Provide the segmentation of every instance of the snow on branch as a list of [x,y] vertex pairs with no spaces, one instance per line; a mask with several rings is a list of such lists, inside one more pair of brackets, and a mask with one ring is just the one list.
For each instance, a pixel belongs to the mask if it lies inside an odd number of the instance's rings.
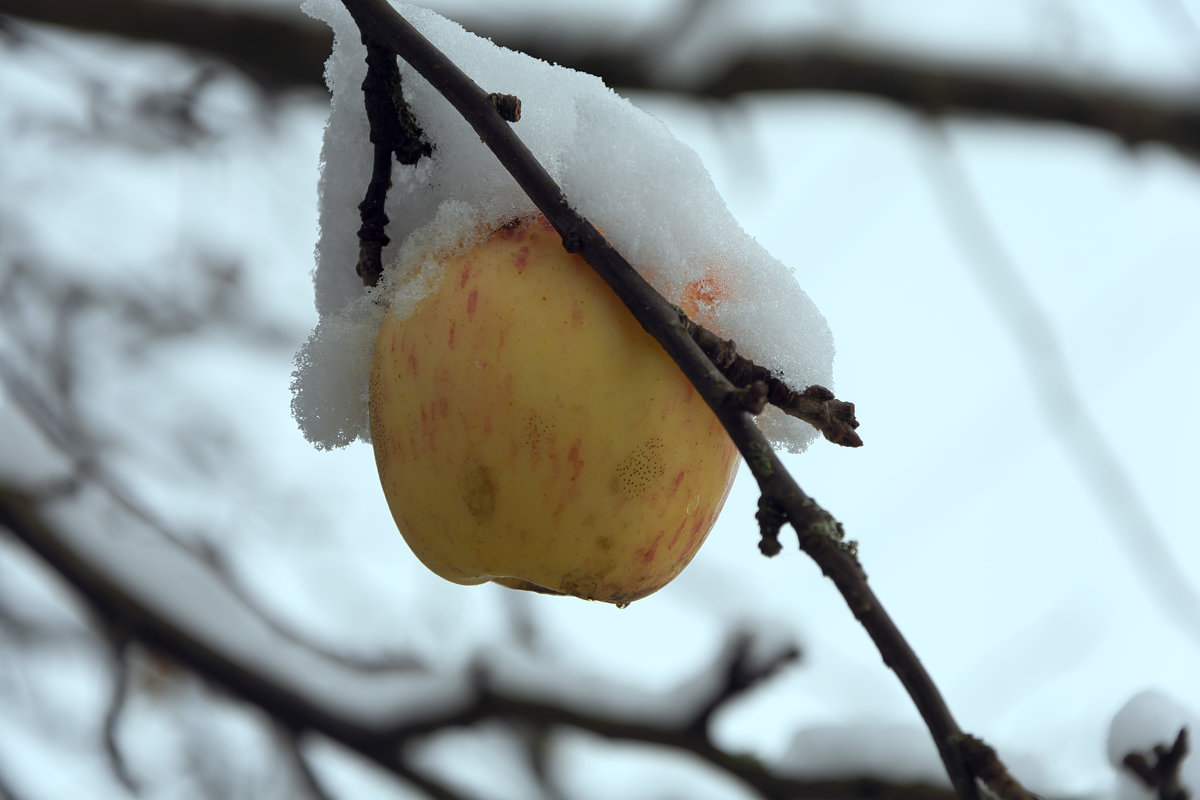
[[[55,523],[46,502],[17,489],[0,486],[0,526],[40,557],[80,594],[108,632],[150,647],[242,701],[260,709],[280,728],[305,782],[320,797],[316,779],[296,746],[304,737],[323,736],[360,755],[430,797],[448,800],[462,796],[414,766],[411,744],[452,728],[502,722],[520,729],[571,730],[688,753],[763,797],[828,798],[882,797],[897,800],[952,800],[945,788],[919,783],[894,784],[871,778],[804,780],[721,748],[709,737],[707,720],[796,658],[797,650],[787,642],[769,642],[753,631],[734,634],[713,665],[706,665],[684,686],[660,696],[643,696],[625,686],[608,686],[589,678],[589,695],[580,698],[577,675],[557,674],[555,665],[536,665],[490,653],[487,670],[477,666],[455,675],[434,675],[421,668],[381,671],[356,669],[322,657],[298,659],[291,645],[245,618],[218,612],[215,624],[205,624],[203,618],[236,602],[218,577],[205,574],[179,550],[162,543],[153,556],[157,569],[144,570],[148,553],[141,549],[132,569],[126,549],[93,530],[72,531]],[[196,604],[189,613],[164,602],[174,592]],[[166,581],[172,589],[166,593],[157,584]]]

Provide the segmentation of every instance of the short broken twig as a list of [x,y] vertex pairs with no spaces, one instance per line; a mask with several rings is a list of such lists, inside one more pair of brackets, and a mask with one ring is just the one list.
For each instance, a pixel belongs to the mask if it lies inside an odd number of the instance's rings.
[[384,231],[389,221],[385,211],[386,194],[391,185],[392,158],[406,165],[416,164],[422,156],[431,155],[432,149],[413,117],[402,95],[400,73],[394,53],[365,39],[367,72],[362,85],[374,154],[371,178],[364,198],[359,207],[362,225],[358,232],[360,251],[356,270],[366,287],[375,286],[383,273],[382,248],[391,241]]
[[814,385],[797,392],[769,370],[738,354],[735,343],[721,338],[680,312],[680,322],[688,333],[725,377],[736,387],[746,388],[760,382],[767,387],[766,401],[788,414],[811,424],[830,442],[847,447],[858,447],[864,444],[855,429],[859,426],[853,403],[838,400],[831,391],[822,386]]
[[1137,753],[1128,753],[1123,760],[1123,766],[1140,780],[1149,789],[1157,791],[1159,800],[1189,800],[1191,793],[1182,783],[1180,774],[1182,765],[1188,753],[1188,728],[1181,728],[1174,742],[1169,748],[1162,744],[1156,745],[1149,754]]
[[1041,800],[1026,789],[1008,770],[992,747],[976,737],[968,735],[964,735],[958,738],[964,761],[976,778],[984,783],[993,795],[1001,800]]

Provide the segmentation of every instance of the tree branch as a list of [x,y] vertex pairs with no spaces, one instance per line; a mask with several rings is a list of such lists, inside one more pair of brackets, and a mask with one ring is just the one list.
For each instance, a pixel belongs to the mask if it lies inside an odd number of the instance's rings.
[[[319,656],[359,671],[372,672],[415,668],[419,665],[415,659],[403,657],[364,658],[334,651],[306,639],[291,626],[281,621],[253,598],[247,588],[221,556],[221,552],[203,544],[191,543],[148,507],[92,453],[93,437],[76,422],[54,410],[59,403],[37,391],[32,381],[12,367],[6,359],[0,357],[0,384],[33,426],[71,461],[76,477],[88,479],[119,508],[158,534],[189,557],[201,563],[247,608],[277,635]],[[55,370],[64,375],[70,373],[65,365],[55,365]],[[71,490],[74,481],[73,477],[65,488]]]
[[[641,723],[606,714],[591,714],[513,694],[481,678],[471,699],[412,721],[397,720],[392,726],[365,727],[317,705],[302,696],[241,665],[234,657],[181,629],[150,604],[141,601],[120,584],[82,559],[44,517],[36,500],[18,491],[0,486],[0,529],[9,531],[66,580],[86,601],[104,625],[144,644],[183,665],[235,697],[266,712],[281,729],[281,737],[291,740],[308,733],[320,734],[361,755],[429,796],[441,800],[462,800],[453,791],[412,768],[403,745],[451,727],[470,726],[498,720],[544,728],[571,728],[608,738],[664,747],[690,754],[737,779],[764,797],[822,800],[890,799],[895,800],[953,800],[948,790],[924,784],[894,784],[869,778],[807,781],[778,775],[756,760],[729,753],[713,744],[704,731],[692,726]],[[735,674],[715,687],[713,697],[701,699],[697,713],[737,696],[746,680],[761,678],[790,654],[785,649],[755,668],[735,646],[732,656]],[[5,787],[0,774],[0,798]]]
[[682,311],[679,316],[680,323],[711,361],[733,385],[743,390],[738,396],[738,405],[752,414],[761,413],[763,404],[768,402],[786,413],[809,423],[831,442],[842,446],[857,447],[864,443],[855,430],[859,427],[853,403],[838,400],[831,391],[821,386],[812,386],[798,393],[768,370],[739,355],[733,340],[723,340],[702,326],[692,322]]
[[717,747],[704,731],[692,727],[678,728],[639,722],[604,714],[582,712],[556,704],[516,696],[491,689],[484,684],[472,705],[464,708],[453,717],[429,720],[419,728],[425,732],[451,727],[472,725],[495,719],[505,719],[545,728],[570,728],[591,733],[607,739],[636,742],[690,753],[739,781],[765,798],[828,800],[860,800],[867,798],[905,800],[951,800],[953,796],[948,790],[926,784],[892,784],[867,778],[840,780],[803,780],[773,773],[755,759],[731,754]]
[[343,0],[365,38],[400,55],[459,111],[563,238],[565,248],[582,256],[622,300],[645,330],[656,338],[696,388],[731,437],[753,473],[765,500],[785,517],[797,532],[801,549],[812,558],[837,587],[853,613],[908,692],[930,731],[957,794],[964,800],[976,800],[979,795],[975,779],[956,744],[963,736],[934,682],[870,588],[852,547],[845,544],[841,525],[797,485],[741,404],[729,400],[737,391],[705,355],[680,322],[678,312],[657,293],[607,241],[593,225],[573,210],[559,187],[497,112],[487,93],[467,77],[384,0]]
[[779,672],[782,668],[797,661],[800,656],[800,650],[793,646],[781,648],[766,658],[756,659],[753,654],[754,640],[750,633],[745,631],[736,635],[715,667],[722,680],[708,698],[699,705],[689,729],[707,735],[712,720],[718,712],[732,701]]
[[328,31],[297,12],[288,14],[249,10],[237,5],[163,2],[156,0],[0,0],[0,14],[65,27],[83,32],[113,35],[136,41],[177,46],[227,62],[270,91],[323,88],[323,64],[328,55],[332,38]]
[[392,772],[396,772],[392,750],[381,745],[377,732],[357,725],[329,712],[232,659],[206,642],[189,635],[167,620],[151,606],[137,598],[109,576],[90,565],[63,540],[43,517],[37,502],[32,498],[10,488],[0,487],[0,528],[6,529],[66,579],[100,617],[115,629],[142,642],[172,659],[186,665],[230,693],[265,710],[281,724],[290,729],[316,731],[362,754]]
[[[867,45],[848,45],[809,40],[785,48],[761,48],[748,41],[746,51],[729,55],[724,69],[697,80],[660,69],[660,56],[645,41],[628,44],[597,40],[593,33],[561,32],[549,37],[466,20],[467,27],[509,48],[597,75],[616,88],[723,100],[758,92],[841,93],[889,101],[917,113],[942,117],[985,116],[1035,123],[1067,125],[1107,134],[1128,145],[1162,144],[1190,158],[1200,157],[1200,105],[1191,93],[1165,94],[1116,84],[1032,71],[1025,64],[935,60]],[[92,32],[178,46],[225,60],[270,90],[322,87],[322,65],[331,45],[329,32],[299,14],[265,13],[230,7],[152,0],[0,0],[0,14]]]

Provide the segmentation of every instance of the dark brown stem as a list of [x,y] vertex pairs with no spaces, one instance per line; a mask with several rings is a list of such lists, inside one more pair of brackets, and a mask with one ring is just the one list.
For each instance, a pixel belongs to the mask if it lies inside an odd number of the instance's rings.
[[1150,754],[1136,753],[1127,754],[1123,760],[1125,768],[1140,779],[1147,788],[1157,792],[1159,800],[1189,800],[1191,793],[1182,783],[1180,772],[1189,749],[1188,728],[1181,728],[1172,746],[1156,745]]
[[790,415],[808,422],[832,443],[849,447],[859,447],[864,443],[856,431],[859,425],[853,403],[838,400],[829,389],[817,385],[811,386],[801,392],[796,392],[767,368],[760,366],[738,354],[733,340],[724,340],[702,326],[693,322],[680,311],[680,322],[708,357],[734,386],[745,389],[761,383],[766,389],[765,400]]
[[624,302],[644,329],[657,339],[690,380],[728,432],[753,473],[764,496],[784,513],[798,535],[801,549],[813,559],[837,587],[853,613],[905,687],[929,729],[957,794],[964,800],[978,800],[979,794],[975,779],[955,745],[963,735],[933,681],[870,588],[852,547],[844,542],[840,524],[796,484],[749,415],[727,399],[736,388],[717,369],[681,324],[677,310],[663,299],[606,240],[594,226],[571,209],[561,189],[501,117],[487,94],[385,2],[378,0],[343,0],[366,37],[395,51],[438,90],[468,122],[563,238],[564,245],[570,252],[579,252]]
[[359,206],[362,224],[358,232],[360,251],[356,270],[366,287],[375,286],[383,273],[382,248],[390,242],[385,230],[389,220],[385,211],[386,195],[391,186],[392,158],[406,165],[414,164],[432,151],[403,99],[400,74],[394,53],[363,38],[366,51],[367,72],[362,84],[373,152],[372,174],[363,200]]
[[1000,800],[1034,800],[1035,796],[1028,792],[1009,772],[994,749],[978,738],[968,735],[961,738],[959,743],[964,759],[978,779],[982,781],[993,795]]

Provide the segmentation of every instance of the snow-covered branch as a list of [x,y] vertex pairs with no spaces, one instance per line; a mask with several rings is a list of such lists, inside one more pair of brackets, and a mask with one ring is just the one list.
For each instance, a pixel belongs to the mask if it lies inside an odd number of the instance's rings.
[[[0,525],[44,560],[83,597],[105,627],[165,655],[236,698],[265,712],[278,727],[305,783],[316,788],[317,780],[296,744],[314,735],[338,742],[431,797],[449,799],[461,796],[414,765],[407,745],[448,730],[499,722],[549,732],[571,730],[688,753],[766,798],[823,798],[888,797],[900,800],[950,800],[948,790],[924,784],[892,784],[868,779],[810,780],[787,776],[756,760],[744,758],[717,745],[709,735],[710,719],[798,655],[791,645],[768,647],[751,633],[735,634],[714,665],[706,665],[688,685],[659,697],[643,697],[625,687],[605,687],[590,681],[590,703],[575,696],[575,676],[542,673],[531,680],[529,663],[511,664],[499,655],[486,659],[489,666],[441,676],[410,670],[390,674],[360,671],[320,656],[302,657],[248,617],[217,610],[238,602],[215,576],[194,569],[181,551],[161,543],[151,559],[149,539],[139,544],[139,557],[157,562],[155,571],[120,569],[127,559],[122,547],[102,556],[106,542],[93,531],[69,532],[53,522],[40,500],[17,489],[0,487]],[[196,604],[186,613],[159,604],[162,579]],[[277,655],[271,666],[255,662],[254,650]],[[246,638],[257,639],[252,649],[246,647]]]

